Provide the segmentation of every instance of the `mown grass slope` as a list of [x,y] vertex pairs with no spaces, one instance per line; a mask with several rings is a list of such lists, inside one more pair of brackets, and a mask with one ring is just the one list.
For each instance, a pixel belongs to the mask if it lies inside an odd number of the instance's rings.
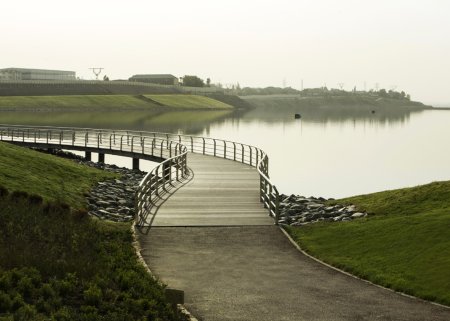
[[51,155],[42,153],[10,144],[0,142],[0,185],[11,191],[24,191],[30,194],[36,194],[41,196],[46,200],[63,202],[75,208],[82,208],[85,204],[83,193],[89,191],[91,187],[97,182],[105,179],[114,177],[116,175],[77,164],[69,160],[55,157]]
[[287,229],[304,250],[326,262],[378,284],[422,298],[450,305],[450,181],[446,182],[437,182],[417,187],[388,191],[338,200],[337,203],[354,204],[359,208],[373,214],[366,219],[355,220],[351,222],[315,224],[298,228],[291,227]]
[[152,99],[158,103],[168,107],[177,108],[205,109],[229,109],[233,108],[233,106],[211,98],[203,96],[191,95],[172,94],[170,95],[145,95],[145,97]]
[[79,109],[83,110],[88,109],[136,109],[155,108],[159,106],[143,100],[135,96],[129,95],[68,95],[66,96],[0,96],[0,109],[15,109],[38,110],[61,109]]
[[94,110],[124,110],[143,109],[148,110],[164,108],[206,109],[230,109],[234,107],[227,104],[209,97],[193,95],[173,94],[167,94],[163,95],[75,95],[53,96],[0,96],[0,110],[29,110],[38,111],[61,110],[79,110],[83,111]]

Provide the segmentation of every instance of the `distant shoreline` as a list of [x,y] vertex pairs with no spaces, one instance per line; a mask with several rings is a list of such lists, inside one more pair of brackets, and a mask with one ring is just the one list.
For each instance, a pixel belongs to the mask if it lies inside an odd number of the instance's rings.
[[326,106],[335,108],[364,106],[374,108],[404,108],[418,110],[429,110],[442,109],[440,110],[450,109],[450,107],[444,108],[436,108],[430,105],[427,105],[421,102],[406,100],[408,99],[397,99],[385,97],[379,97],[367,95],[349,95],[345,96],[333,95],[325,95],[321,96],[317,95],[311,96],[307,96],[294,94],[276,94],[272,95],[257,95],[239,96],[239,97],[255,106],[267,104],[263,102],[272,102],[277,104],[281,102],[288,102],[293,108],[292,104],[298,107],[324,107]]

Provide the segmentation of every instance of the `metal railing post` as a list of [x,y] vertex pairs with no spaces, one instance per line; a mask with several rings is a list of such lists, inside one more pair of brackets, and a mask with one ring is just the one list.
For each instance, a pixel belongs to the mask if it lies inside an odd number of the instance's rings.
[[278,225],[280,211],[279,208],[280,200],[279,193],[276,187],[274,185],[275,195],[275,225]]

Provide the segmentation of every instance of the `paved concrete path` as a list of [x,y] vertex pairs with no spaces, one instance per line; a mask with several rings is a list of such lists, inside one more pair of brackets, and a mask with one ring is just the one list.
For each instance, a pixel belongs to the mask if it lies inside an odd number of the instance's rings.
[[[290,320],[294,321],[309,320],[352,320],[439,321],[450,320],[450,310],[436,305],[411,298],[377,287],[348,276],[322,265],[300,253],[288,240],[276,226],[266,224],[267,211],[260,211],[261,219],[265,226],[261,226],[259,219],[255,219],[256,215],[247,216],[237,210],[238,202],[233,199],[242,193],[230,193],[230,200],[216,198],[220,190],[215,189],[210,193],[204,193],[203,201],[194,190],[183,193],[184,186],[175,195],[167,201],[163,206],[173,209],[164,213],[164,225],[172,219],[173,225],[193,225],[186,227],[153,227],[144,234],[138,234],[144,258],[152,271],[171,287],[184,290],[187,308],[200,320],[211,321],[236,321],[251,320],[266,321]],[[216,159],[221,169],[231,169],[235,166],[222,166],[224,162],[239,163],[207,157],[212,175],[195,175],[190,187],[203,186],[199,191],[204,192],[207,187],[204,182],[197,186],[195,179],[213,179],[214,175],[221,179],[229,176],[224,173],[219,174],[212,164]],[[196,161],[189,163],[195,174],[202,173],[201,156],[197,156]],[[236,221],[246,222],[241,226],[200,226],[199,220],[207,220],[211,225],[232,224]],[[251,188],[251,182],[246,181],[244,190],[250,195],[259,188],[257,179]],[[259,201],[252,196],[250,201],[253,205],[242,199],[246,205],[256,209]],[[182,209],[183,200],[192,203],[186,213]],[[191,209],[199,203],[200,210],[198,215]],[[220,182],[211,182],[212,187],[219,187]],[[226,215],[235,216],[229,222]],[[208,217],[209,210],[214,214],[212,218]],[[242,175],[239,169],[235,175]],[[178,193],[184,197],[176,198]],[[212,224],[218,220],[221,224]],[[226,182],[224,187],[233,182]],[[257,225],[251,226],[252,220]]]

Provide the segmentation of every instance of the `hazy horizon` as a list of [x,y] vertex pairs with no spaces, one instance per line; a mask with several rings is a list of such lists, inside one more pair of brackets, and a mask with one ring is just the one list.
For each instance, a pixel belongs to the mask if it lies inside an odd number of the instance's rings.
[[448,78],[450,50],[450,2],[443,0],[417,1],[365,1],[345,0],[338,2],[328,0],[306,1],[273,0],[240,2],[233,0],[220,3],[196,0],[188,2],[176,0],[166,3],[154,3],[132,0],[127,2],[98,0],[94,2],[82,1],[65,3],[52,0],[33,1],[19,0],[0,4],[0,9],[4,14],[0,22],[2,30],[2,51],[0,68],[17,67],[74,70],[83,79],[93,79],[90,67],[103,67],[110,79],[126,79],[136,73],[169,73],[179,76],[191,74],[226,85],[232,83],[250,87],[289,86],[300,89],[302,81],[305,88],[325,86],[336,89],[341,82],[347,91],[356,86],[359,90],[375,88],[376,82],[380,88],[403,90],[411,95],[413,99],[436,105],[450,105],[450,82]]

